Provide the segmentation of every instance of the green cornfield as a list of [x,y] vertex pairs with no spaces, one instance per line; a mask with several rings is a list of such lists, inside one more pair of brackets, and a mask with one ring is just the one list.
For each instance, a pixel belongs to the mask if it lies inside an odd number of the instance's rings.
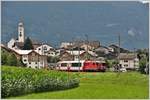
[[1,74],[2,78],[1,79],[1,88],[2,92],[1,93],[3,98],[14,96],[22,95],[31,93],[35,92],[34,93],[40,92],[51,91],[62,90],[77,87],[79,84],[79,80],[77,74],[73,74],[69,76],[70,78],[68,79],[68,73],[64,72],[56,71],[50,71],[42,69],[36,69],[24,68],[18,67],[2,66],[1,70]]

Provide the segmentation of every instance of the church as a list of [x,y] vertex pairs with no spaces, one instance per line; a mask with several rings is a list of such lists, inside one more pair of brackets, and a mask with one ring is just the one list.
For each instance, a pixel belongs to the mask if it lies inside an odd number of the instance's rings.
[[34,45],[33,43],[34,49],[35,50],[23,50],[24,43],[25,41],[25,37],[24,26],[23,22],[19,22],[18,27],[18,38],[16,39],[12,38],[7,44],[7,47],[13,51],[11,52],[14,52],[19,55],[25,65],[29,68],[43,68],[47,67],[47,56],[42,54],[41,55],[39,51],[38,53],[35,49],[37,47],[41,46],[41,43],[37,43]]
[[7,47],[13,50],[18,50],[23,48],[25,40],[25,37],[24,26],[23,22],[19,22],[18,27],[18,38],[16,39],[12,38],[7,44]]

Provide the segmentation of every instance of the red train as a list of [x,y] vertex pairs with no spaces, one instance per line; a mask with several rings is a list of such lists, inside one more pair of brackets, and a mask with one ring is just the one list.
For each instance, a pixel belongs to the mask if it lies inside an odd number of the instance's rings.
[[106,65],[104,61],[98,61],[86,60],[82,60],[80,61],[62,61],[58,62],[58,64],[56,68],[58,70],[62,70],[77,71],[101,71],[105,72],[106,68]]

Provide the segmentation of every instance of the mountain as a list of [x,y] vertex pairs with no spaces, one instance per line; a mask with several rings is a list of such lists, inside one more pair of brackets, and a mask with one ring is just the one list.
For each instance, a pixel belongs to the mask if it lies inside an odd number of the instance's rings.
[[22,19],[25,25],[25,35],[30,37],[33,39],[46,42],[54,46],[58,46],[63,41],[70,41],[79,39],[84,41],[86,38],[85,34],[88,35],[88,40],[96,40],[100,41],[104,45],[117,44],[118,38],[118,32],[121,36],[121,46],[128,49],[133,50],[133,48],[148,48],[149,38],[148,29],[149,31],[149,8],[148,4],[143,3],[134,1],[106,1],[108,2],[100,1],[75,1],[77,2],[69,1],[39,1],[12,1],[14,2],[8,1],[2,1],[2,24],[1,39],[3,43],[7,42],[13,37],[17,37],[17,28],[18,22]]

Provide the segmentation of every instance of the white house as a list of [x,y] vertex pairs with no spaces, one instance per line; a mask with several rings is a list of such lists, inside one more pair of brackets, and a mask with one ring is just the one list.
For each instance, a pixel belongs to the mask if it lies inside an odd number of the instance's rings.
[[26,64],[27,67],[32,68],[43,68],[47,67],[47,56],[43,55],[40,54],[33,50],[15,50],[15,52],[17,52],[20,56],[21,54],[22,61],[25,65]]
[[42,44],[42,45],[36,48],[35,51],[42,55],[51,56],[57,56],[57,53],[54,49],[54,48],[46,44]]
[[129,53],[120,53],[120,59],[119,64],[120,62],[121,67],[128,69],[134,69],[139,67],[139,60],[136,55],[137,54]]
[[68,48],[68,46],[72,46],[74,44],[70,42],[62,42],[60,46],[60,48]]

